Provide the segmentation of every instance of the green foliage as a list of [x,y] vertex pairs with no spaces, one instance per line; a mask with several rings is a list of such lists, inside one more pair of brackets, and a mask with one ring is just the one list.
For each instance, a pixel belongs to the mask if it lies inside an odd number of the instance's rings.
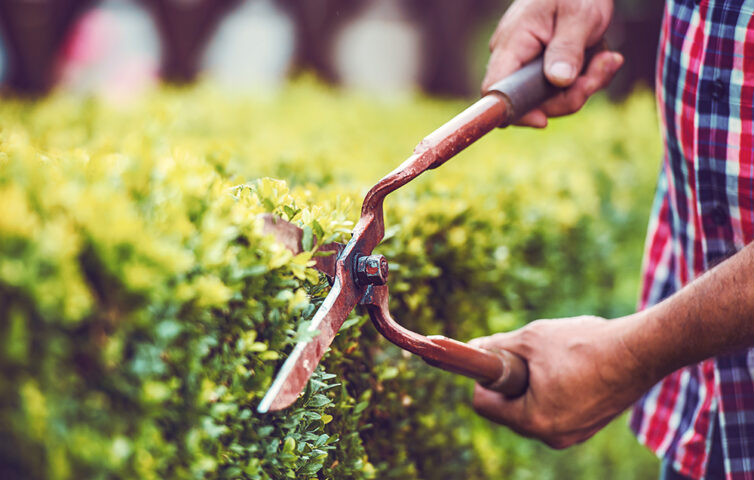
[[[386,104],[301,82],[288,87],[273,100],[228,98],[208,87],[158,92],[131,108],[115,108],[90,100],[56,97],[38,103],[8,102],[0,106],[0,474],[4,478],[433,478],[643,478],[656,467],[631,439],[624,425],[616,424],[587,444],[557,453],[477,418],[469,407],[471,381],[428,367],[380,338],[361,311],[353,314],[295,406],[283,413],[261,416],[254,411],[276,371],[327,292],[327,282],[307,266],[317,245],[295,257],[261,232],[260,212],[274,212],[316,234],[319,243],[346,239],[366,189],[406,157],[418,139],[461,109],[462,104],[415,99]],[[451,162],[392,195],[386,202],[387,238],[378,249],[391,261],[391,307],[397,320],[416,331],[465,339],[515,327],[539,317],[595,313],[610,316],[629,313],[634,303],[643,235],[659,152],[651,99],[642,93],[620,107],[597,101],[579,116],[554,122],[547,131],[496,131]]]

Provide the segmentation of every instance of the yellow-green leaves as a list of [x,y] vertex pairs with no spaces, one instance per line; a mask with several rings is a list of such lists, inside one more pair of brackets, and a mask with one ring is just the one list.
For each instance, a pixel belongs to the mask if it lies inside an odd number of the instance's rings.
[[[322,244],[348,241],[364,194],[381,177],[403,161],[422,137],[466,106],[462,103],[412,98],[389,104],[328,89],[303,78],[275,98],[230,98],[209,86],[160,90],[122,111],[94,101],[56,96],[37,102],[6,101],[0,104],[0,388],[1,457],[26,478],[246,478],[399,479],[438,478],[603,478],[607,475],[572,475],[535,446],[476,419],[468,405],[470,382],[431,367],[384,341],[358,309],[345,322],[300,399],[287,411],[259,416],[255,408],[296,341],[313,336],[306,328],[330,287],[326,279],[310,267]],[[385,199],[386,237],[378,249],[390,262],[391,312],[402,325],[425,334],[444,334],[461,340],[514,328],[534,318],[590,312],[606,315],[625,313],[633,307],[640,252],[659,151],[651,98],[640,93],[619,107],[597,100],[576,117],[553,121],[546,131],[510,130],[494,132],[441,168],[427,173]],[[273,213],[303,228],[305,251],[295,256],[262,230],[261,213]],[[589,450],[579,463],[642,472],[611,450]]]

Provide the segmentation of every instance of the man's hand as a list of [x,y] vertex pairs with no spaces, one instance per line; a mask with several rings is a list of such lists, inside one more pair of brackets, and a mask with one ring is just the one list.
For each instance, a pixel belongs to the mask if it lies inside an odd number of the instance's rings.
[[622,340],[624,325],[623,319],[616,321],[607,321],[601,318],[586,316],[560,320],[542,320],[532,323],[517,331],[471,340],[473,345],[490,350],[507,349],[526,359],[528,363],[530,384],[526,394],[510,401],[501,394],[485,389],[477,384],[474,393],[473,406],[479,414],[493,421],[506,425],[521,435],[539,438],[553,448],[564,448],[589,438],[630,405],[658,380],[645,375],[633,354]]
[[539,438],[554,448],[563,448],[587,439],[627,407],[660,379],[680,368],[720,354],[754,346],[754,241],[737,253],[661,302],[641,312],[609,321],[596,317],[582,317],[534,322],[516,331],[473,340],[472,345],[490,350],[507,349],[527,360],[529,371],[529,388],[523,396],[509,401],[499,393],[476,386],[473,404],[478,413],[523,435]]
[[485,92],[492,84],[519,69],[545,50],[545,74],[550,82],[558,86],[569,88],[522,117],[517,124],[541,128],[547,126],[547,117],[567,115],[578,111],[592,94],[607,85],[623,62],[622,56],[615,52],[604,51],[595,55],[583,74],[579,75],[582,70],[585,50],[601,41],[612,15],[613,0],[516,0],[505,13],[490,41],[491,55],[482,87]]

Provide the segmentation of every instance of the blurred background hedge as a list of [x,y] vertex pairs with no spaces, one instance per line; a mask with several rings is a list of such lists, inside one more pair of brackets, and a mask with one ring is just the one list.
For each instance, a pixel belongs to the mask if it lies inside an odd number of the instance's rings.
[[[172,83],[185,84],[205,75],[230,87],[278,85],[283,78],[303,72],[314,72],[322,82],[389,93],[417,88],[432,95],[475,97],[488,56],[487,43],[495,25],[511,1],[483,0],[204,0],[1,0],[0,5],[0,88],[17,94],[40,95],[57,85],[76,92],[96,92],[115,97],[129,96],[160,79]],[[615,16],[606,36],[608,44],[625,55],[626,64],[609,88],[611,98],[625,98],[637,84],[652,85],[655,54],[663,3],[651,0],[615,0]]]
[[[294,257],[260,232],[258,213],[272,211],[303,226],[318,223],[327,234],[323,240],[346,239],[365,191],[381,176],[403,160],[421,137],[465,106],[463,102],[412,98],[387,102],[330,89],[304,78],[271,97],[229,95],[209,86],[157,91],[126,108],[60,94],[38,102],[6,101],[0,105],[0,387],[0,473],[3,478],[385,478],[640,479],[656,474],[655,460],[635,443],[621,419],[586,444],[557,453],[476,417],[470,407],[471,381],[431,368],[387,343],[359,311],[350,318],[301,399],[287,412],[261,416],[254,411],[275,372],[327,291],[327,283],[305,267],[311,252]],[[596,98],[579,116],[553,121],[547,131],[510,129],[493,133],[438,170],[431,171],[386,200],[388,236],[379,249],[391,262],[391,309],[400,323],[426,334],[445,334],[462,340],[519,326],[536,318],[589,313],[614,316],[632,312],[636,295],[643,238],[660,153],[651,95],[640,92],[618,107]]]

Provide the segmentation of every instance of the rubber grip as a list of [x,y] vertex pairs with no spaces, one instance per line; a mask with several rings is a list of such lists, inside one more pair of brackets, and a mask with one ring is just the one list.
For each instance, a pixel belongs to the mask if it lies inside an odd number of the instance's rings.
[[[564,89],[552,85],[546,78],[544,72],[544,57],[541,55],[525,65],[520,69],[492,85],[485,93],[485,95],[494,92],[500,93],[505,97],[509,110],[508,118],[505,124],[512,124],[525,114],[537,107],[546,100]],[[582,73],[586,69],[594,55],[608,48],[604,40],[585,50]]]
[[514,123],[520,117],[538,106],[547,99],[555,95],[560,89],[549,82],[545,77],[543,68],[544,58],[540,56],[517,71],[492,85],[486,93],[497,92],[505,96],[509,109],[509,123]]

